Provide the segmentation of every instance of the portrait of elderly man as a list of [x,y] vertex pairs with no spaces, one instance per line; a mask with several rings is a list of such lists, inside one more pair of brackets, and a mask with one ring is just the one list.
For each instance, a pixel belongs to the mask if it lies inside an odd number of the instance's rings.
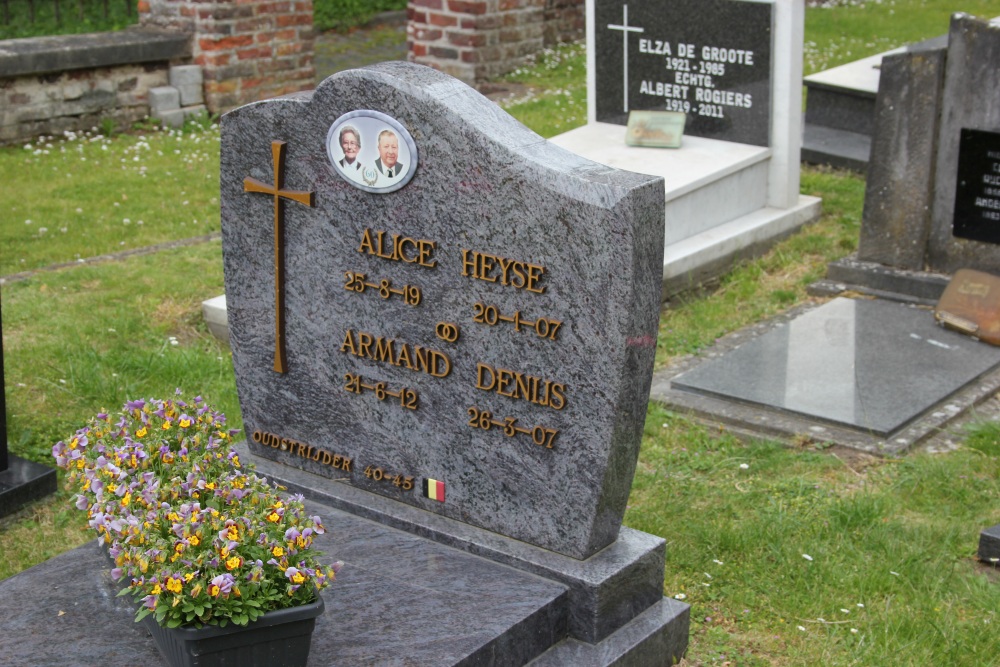
[[399,152],[398,138],[392,130],[387,129],[380,132],[377,140],[379,156],[375,161],[376,168],[381,176],[390,180],[394,180],[401,176],[406,170],[406,166],[402,163],[398,162]]
[[361,169],[361,165],[357,158],[361,147],[360,134],[352,125],[346,125],[339,131],[339,143],[345,156],[338,161],[339,166],[352,177],[357,178],[356,172]]

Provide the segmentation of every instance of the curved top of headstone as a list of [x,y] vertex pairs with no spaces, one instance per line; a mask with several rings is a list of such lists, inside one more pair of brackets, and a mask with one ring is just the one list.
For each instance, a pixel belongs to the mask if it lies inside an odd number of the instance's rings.
[[[634,473],[651,376],[659,310],[663,244],[662,180],[598,165],[548,143],[462,82],[425,67],[406,63],[385,63],[333,75],[313,92],[247,105],[225,115],[222,124],[222,220],[228,316],[237,382],[246,433],[256,453],[404,502],[577,558],[585,558],[616,539]],[[396,191],[358,188],[358,173],[370,174],[379,141],[378,118],[412,139],[414,149],[399,148],[398,170],[414,169],[410,182]],[[358,125],[361,169],[345,161],[331,129],[345,114],[370,111],[374,125]],[[420,157],[413,165],[400,164],[411,149]]]

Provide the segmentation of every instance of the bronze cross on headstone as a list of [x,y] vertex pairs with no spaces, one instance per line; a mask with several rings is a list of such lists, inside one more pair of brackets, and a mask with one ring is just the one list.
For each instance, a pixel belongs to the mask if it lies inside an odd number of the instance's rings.
[[275,320],[275,345],[274,370],[279,373],[286,372],[284,334],[284,254],[282,204],[282,198],[294,200],[311,207],[314,205],[314,192],[283,190],[284,171],[285,141],[271,141],[274,176],[274,185],[272,186],[247,176],[244,181],[244,191],[262,193],[273,195],[274,201]]

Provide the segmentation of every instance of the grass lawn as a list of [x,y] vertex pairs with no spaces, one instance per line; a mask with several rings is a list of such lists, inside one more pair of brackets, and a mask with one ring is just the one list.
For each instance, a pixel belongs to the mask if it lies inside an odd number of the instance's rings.
[[[692,634],[686,665],[915,665],[992,665],[1000,655],[1000,575],[973,559],[980,529],[1000,522],[1000,426],[991,422],[973,426],[959,449],[945,454],[913,453],[901,459],[880,459],[812,444],[792,448],[764,440],[743,441],[720,428],[705,428],[652,404],[648,411],[640,459],[625,520],[629,526],[665,537],[669,543],[663,592],[692,604]],[[229,350],[209,335],[200,317],[200,301],[223,291],[220,242],[210,241],[116,261],[73,266],[2,284],[6,400],[10,449],[18,455],[47,463],[51,446],[102,408],[115,408],[127,398],[165,396],[180,386],[188,396],[202,394],[241,426]],[[109,139],[94,134],[0,149],[0,241],[0,276],[218,230],[218,130],[191,128],[182,133],[148,131]],[[703,348],[723,334],[806,301],[805,285],[823,275],[827,261],[853,251],[857,240],[864,194],[864,180],[846,172],[805,168],[801,191],[824,198],[823,219],[789,238],[760,259],[738,265],[714,287],[675,300],[662,313],[656,365]],[[950,9],[1000,16],[1000,1],[945,4],[934,0],[885,0],[807,11],[807,39],[828,64],[945,32]],[[569,45],[540,55],[536,65],[511,75],[527,92],[507,108],[536,131],[549,136],[585,119],[582,49]],[[0,521],[0,577],[5,577],[84,542],[83,518],[63,492]]]

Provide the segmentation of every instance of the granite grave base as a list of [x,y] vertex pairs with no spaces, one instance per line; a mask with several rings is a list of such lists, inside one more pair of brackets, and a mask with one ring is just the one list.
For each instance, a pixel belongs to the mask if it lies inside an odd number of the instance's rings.
[[937,326],[929,310],[888,301],[839,298],[820,306],[801,306],[767,322],[758,323],[724,337],[699,357],[688,357],[655,374],[651,397],[675,410],[713,424],[724,424],[736,433],[796,442],[811,441],[840,445],[880,455],[896,455],[926,441],[969,415],[970,409],[1000,391],[1000,349]]
[[981,531],[977,556],[981,561],[995,565],[1000,564],[1000,524]]
[[57,477],[55,469],[12,455],[8,455],[8,468],[0,473],[0,517],[9,515],[21,508],[25,504],[42,498],[56,491],[57,483]]
[[[331,559],[345,562],[336,584],[323,592],[327,612],[317,620],[308,665],[671,665],[682,656],[688,643],[689,606],[662,596],[664,540],[623,527],[618,541],[583,562],[510,539],[290,468],[256,459],[258,472],[306,495],[308,513],[321,515],[329,531],[316,544]],[[109,577],[106,557],[94,541],[0,582],[0,653],[8,663],[38,665],[161,664],[155,645],[141,626],[132,622],[132,608]]]
[[808,287],[808,292],[815,296],[835,296],[848,292],[852,292],[879,298],[928,306],[934,306],[940,298],[950,280],[950,276],[938,273],[899,268],[876,262],[860,260],[855,254],[832,262],[827,267],[827,275],[825,279],[815,282]]
[[550,139],[554,144],[605,165],[660,176],[664,179],[665,221],[663,288],[665,297],[676,294],[723,273],[738,259],[760,254],[780,239],[819,217],[821,206],[819,198],[802,195],[788,207],[769,206],[767,198],[771,152],[769,148],[685,135],[682,148],[676,151],[626,146],[625,127],[608,123],[592,123]]

